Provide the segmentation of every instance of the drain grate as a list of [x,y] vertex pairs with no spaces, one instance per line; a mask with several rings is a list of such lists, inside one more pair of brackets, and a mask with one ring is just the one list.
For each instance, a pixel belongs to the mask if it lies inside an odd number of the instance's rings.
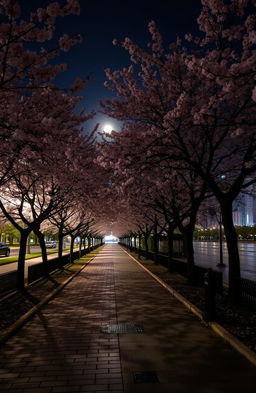
[[133,372],[133,379],[135,384],[150,383],[158,383],[159,381],[157,375],[155,371],[141,371],[139,372]]
[[115,334],[134,334],[143,333],[144,331],[143,327],[140,325],[138,325],[130,323],[125,323],[121,324],[109,325],[102,328],[102,332],[104,333]]

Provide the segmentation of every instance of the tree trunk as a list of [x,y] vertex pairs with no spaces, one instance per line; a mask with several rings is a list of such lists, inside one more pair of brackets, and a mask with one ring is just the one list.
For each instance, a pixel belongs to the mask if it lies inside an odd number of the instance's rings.
[[144,235],[145,245],[145,258],[148,259],[149,257],[149,253],[148,240],[149,236],[146,232]]
[[139,242],[138,255],[138,259],[141,259],[141,234],[138,235]]
[[61,265],[61,261],[63,252],[63,240],[64,236],[63,233],[63,229],[61,228],[59,228],[58,237],[58,251],[59,265]]
[[82,252],[82,238],[80,235],[79,248],[79,258],[81,258]]
[[73,261],[73,258],[74,244],[75,237],[73,235],[69,235],[71,236],[70,251],[70,263],[74,262]]
[[185,255],[187,259],[187,275],[188,281],[189,283],[193,283],[195,282],[194,271],[194,258],[193,239],[193,230],[191,226],[190,226],[183,228],[182,232],[184,239],[184,249]]
[[154,230],[154,261],[157,266],[158,264],[158,252],[159,254],[158,247],[158,239],[157,224],[157,220],[155,217]]
[[230,298],[233,303],[238,303],[241,299],[241,286],[240,265],[240,261],[238,247],[237,234],[233,223],[232,208],[232,202],[226,201],[225,199],[224,203],[220,202],[221,207],[222,219],[227,245],[228,250],[229,266],[229,294]]
[[24,290],[25,280],[24,274],[25,272],[25,263],[26,251],[28,235],[29,235],[30,231],[26,230],[22,230],[20,233],[20,244],[18,261],[17,280],[17,288],[20,290]]
[[44,239],[44,235],[40,230],[36,229],[34,229],[34,233],[35,233],[39,241],[40,246],[42,254],[42,259],[44,270],[44,275],[47,277],[49,277],[49,266],[48,261],[46,248]]
[[174,271],[173,260],[173,245],[174,233],[174,229],[170,224],[168,227],[168,232],[167,230],[168,236],[168,270],[169,272],[173,272]]
[[131,241],[131,237],[129,235],[128,242],[128,246],[130,252],[132,249]]
[[87,246],[88,252],[89,254],[91,250],[90,249],[90,244],[91,244],[90,240],[90,236],[87,237],[87,244],[88,242]]

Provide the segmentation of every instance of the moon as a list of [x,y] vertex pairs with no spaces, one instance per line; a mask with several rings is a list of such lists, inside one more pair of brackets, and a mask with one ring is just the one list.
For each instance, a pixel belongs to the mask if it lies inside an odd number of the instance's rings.
[[106,124],[103,126],[103,130],[106,134],[110,134],[113,129],[112,125],[110,124]]

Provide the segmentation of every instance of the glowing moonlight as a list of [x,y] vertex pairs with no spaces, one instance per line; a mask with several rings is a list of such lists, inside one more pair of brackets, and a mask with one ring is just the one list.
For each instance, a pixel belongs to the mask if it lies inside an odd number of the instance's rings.
[[113,129],[112,125],[108,124],[106,124],[103,126],[103,130],[106,134],[110,134]]

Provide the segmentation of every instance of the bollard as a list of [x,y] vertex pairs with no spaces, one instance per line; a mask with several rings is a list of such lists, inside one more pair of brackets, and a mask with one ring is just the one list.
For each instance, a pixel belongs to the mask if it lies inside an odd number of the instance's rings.
[[213,271],[210,267],[205,274],[204,276],[205,296],[205,311],[204,316],[207,321],[211,321],[215,320],[216,316],[216,299],[215,301],[216,290],[215,281]]

